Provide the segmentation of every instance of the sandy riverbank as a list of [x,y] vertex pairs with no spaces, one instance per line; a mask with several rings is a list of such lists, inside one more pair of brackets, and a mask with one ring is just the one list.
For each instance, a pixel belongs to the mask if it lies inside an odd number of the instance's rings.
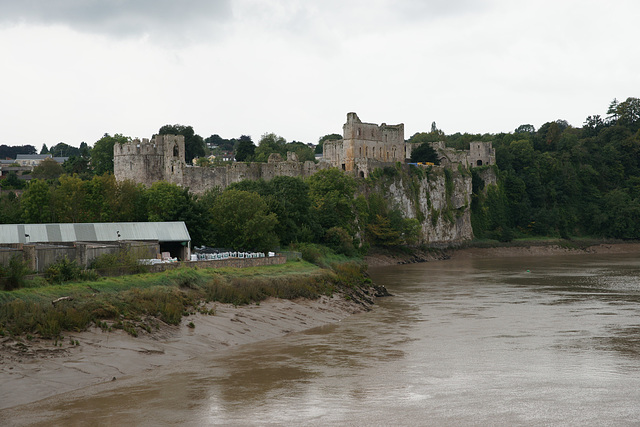
[[[120,330],[105,332],[99,329],[78,333],[66,333],[61,346],[55,346],[53,341],[36,339],[20,343],[12,338],[3,338],[0,343],[0,424],[7,425],[2,422],[4,409],[25,405],[52,396],[112,381],[119,381],[160,368],[174,365],[200,355],[237,345],[246,344],[328,324],[337,322],[353,314],[367,310],[361,305],[348,301],[341,296],[322,297],[317,300],[288,300],[270,299],[259,304],[237,307],[226,304],[210,304],[215,310],[215,315],[196,314],[184,318],[179,326],[164,325],[157,331],[142,334],[135,338]],[[187,326],[192,321],[194,328]]]

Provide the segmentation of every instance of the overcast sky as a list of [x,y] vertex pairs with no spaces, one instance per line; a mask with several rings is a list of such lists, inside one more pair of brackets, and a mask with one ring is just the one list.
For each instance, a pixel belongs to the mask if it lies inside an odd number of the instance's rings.
[[560,118],[579,128],[588,115],[604,114],[612,98],[640,97],[640,2],[636,0],[135,0],[0,0],[0,144],[50,146],[62,141],[77,147],[83,140],[91,145],[105,133],[148,138],[164,124],[190,125],[204,138],[216,133],[226,139],[248,134],[257,142],[262,134],[271,131],[288,139],[315,143],[322,134],[341,133],[348,112],[355,111],[365,123],[405,124],[405,139],[419,131],[429,131],[433,121],[446,133],[512,132],[520,124],[540,125]]

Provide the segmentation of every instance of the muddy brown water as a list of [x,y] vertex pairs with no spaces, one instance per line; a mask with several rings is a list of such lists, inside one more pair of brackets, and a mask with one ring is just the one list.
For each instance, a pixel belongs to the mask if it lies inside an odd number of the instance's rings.
[[20,416],[8,423],[44,425],[223,425],[227,426],[270,425],[355,426],[390,425],[424,426],[495,425],[640,425],[640,257],[636,255],[570,255],[549,257],[455,260],[371,269],[371,277],[385,286],[396,296],[380,300],[373,311],[348,318],[342,322],[201,357],[175,369],[166,370],[122,386],[61,396],[21,408]]

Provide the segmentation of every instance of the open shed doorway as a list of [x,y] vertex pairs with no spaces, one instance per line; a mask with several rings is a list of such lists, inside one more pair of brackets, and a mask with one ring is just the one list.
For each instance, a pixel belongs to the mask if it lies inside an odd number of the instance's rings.
[[176,258],[181,261],[188,260],[186,254],[185,256],[186,250],[186,246],[181,242],[160,242],[160,253],[168,252],[172,258]]

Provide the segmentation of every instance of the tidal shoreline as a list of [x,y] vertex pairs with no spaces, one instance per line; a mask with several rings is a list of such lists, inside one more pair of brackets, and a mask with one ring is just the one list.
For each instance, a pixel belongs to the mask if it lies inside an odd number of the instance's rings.
[[[77,333],[65,333],[63,339],[57,342],[36,338],[24,343],[8,336],[0,339],[0,380],[3,385],[0,389],[0,420],[4,426],[13,423],[24,424],[20,415],[25,408],[30,408],[39,401],[60,398],[67,393],[78,395],[96,393],[99,387],[117,387],[127,381],[133,381],[171,369],[177,369],[186,361],[235,346],[248,344],[337,322],[351,315],[369,310],[368,306],[339,294],[314,300],[299,299],[294,301],[271,298],[258,304],[235,306],[228,304],[210,303],[209,308],[215,310],[215,315],[197,314],[185,317],[178,326],[163,325],[159,330],[133,337],[121,330],[107,332],[97,328]],[[628,243],[603,243],[576,249],[553,244],[509,247],[480,248],[476,247],[391,254],[372,254],[364,259],[370,267],[421,262],[431,262],[449,259],[586,254],[640,253],[640,242]]]
[[640,242],[629,242],[597,243],[575,247],[546,242],[537,242],[529,244],[508,245],[492,247],[476,247],[470,246],[432,250],[423,250],[417,249],[409,253],[403,252],[386,252],[374,253],[365,257],[365,261],[369,267],[376,267],[423,262],[431,262],[452,259],[480,258],[512,257],[565,255],[604,254],[629,253],[640,252]]
[[55,341],[36,338],[23,345],[15,345],[20,341],[6,337],[0,343],[0,420],[6,419],[6,410],[13,408],[17,410],[22,406],[65,393],[81,390],[91,393],[91,386],[112,382],[117,383],[172,366],[178,366],[187,360],[232,347],[256,342],[337,322],[351,315],[366,311],[368,307],[338,294],[331,297],[323,296],[315,300],[299,299],[295,301],[271,298],[258,304],[235,306],[229,304],[211,303],[210,308],[215,310],[215,315],[197,314],[185,317],[178,326],[162,325],[159,330],[133,337],[122,330],[107,332],[97,328],[82,332],[64,333],[64,338],[55,345]]

